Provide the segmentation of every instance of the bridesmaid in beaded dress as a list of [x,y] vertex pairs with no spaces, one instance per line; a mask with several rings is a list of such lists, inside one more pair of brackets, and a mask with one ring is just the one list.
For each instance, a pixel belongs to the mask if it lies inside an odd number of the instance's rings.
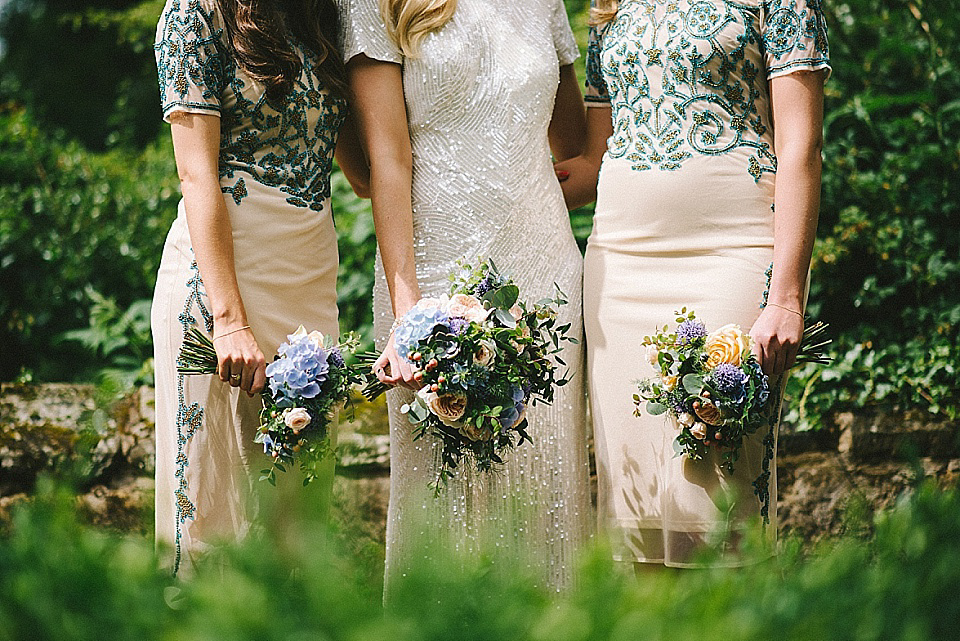
[[675,310],[692,307],[711,330],[732,322],[748,330],[764,371],[776,381],[793,364],[802,332],[806,286],[819,209],[823,85],[829,72],[826,30],[820,0],[601,0],[596,7],[587,63],[589,141],[585,155],[557,166],[571,176],[563,185],[570,206],[596,198],[596,215],[585,258],[584,301],[591,402],[597,441],[600,527],[609,534],[618,560],[680,567],[695,565],[695,555],[707,545],[731,552],[724,560],[737,565],[736,544],[750,521],[769,517],[768,536],[776,533],[776,424],[747,440],[732,476],[721,471],[718,451],[702,462],[674,456],[672,446],[678,427],[662,416],[633,417],[634,380],[652,375],[641,346],[642,338],[673,319]]
[[[331,214],[329,177],[334,149],[345,111],[345,82],[337,42],[338,11],[331,0],[293,0],[279,6],[268,0],[167,0],[158,27],[155,47],[164,117],[170,123],[183,197],[163,250],[152,310],[157,396],[156,533],[158,542],[172,546],[174,572],[192,565],[198,554],[215,541],[241,538],[251,526],[251,467],[263,464],[253,442],[261,405],[258,393],[265,385],[264,353],[271,355],[298,323],[334,336],[338,333],[336,291],[338,252]],[[212,335],[219,361],[219,376],[178,376],[176,360],[186,329],[196,324]],[[326,502],[331,489],[332,461],[313,490],[316,502]],[[342,167],[362,169],[349,155],[338,154]]]
[[[532,301],[550,294],[556,282],[571,300],[560,312],[575,336],[581,334],[581,260],[549,153],[565,159],[580,153],[583,140],[583,102],[571,64],[579,54],[561,0],[381,0],[342,0],[344,48],[360,134],[370,161],[371,194],[380,249],[375,290],[375,324],[380,346],[386,350],[379,363],[381,381],[411,384],[411,372],[392,350],[391,324],[421,298],[444,293],[457,259],[491,258],[515,280]],[[528,430],[535,442],[513,451],[500,472],[485,476],[463,466],[441,496],[434,498],[428,486],[436,477],[438,447],[430,438],[413,442],[409,422],[398,408],[413,393],[405,387],[388,392],[391,432],[391,491],[387,526],[386,593],[417,559],[439,547],[439,557],[452,552],[484,558],[530,573],[543,585],[558,590],[570,585],[575,554],[587,538],[591,516],[585,436],[584,388],[579,344],[566,347],[563,358],[576,373],[571,383],[559,389],[553,405],[530,408]]]

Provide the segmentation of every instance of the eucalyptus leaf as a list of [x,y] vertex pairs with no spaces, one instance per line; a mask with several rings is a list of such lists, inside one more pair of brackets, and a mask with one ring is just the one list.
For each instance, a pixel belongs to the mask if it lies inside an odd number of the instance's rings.
[[667,407],[664,404],[653,401],[648,401],[646,405],[646,410],[648,414],[653,415],[659,415],[663,414],[667,411]]
[[698,396],[703,387],[704,381],[703,376],[696,374],[688,374],[683,377],[682,382],[684,389],[690,394]]

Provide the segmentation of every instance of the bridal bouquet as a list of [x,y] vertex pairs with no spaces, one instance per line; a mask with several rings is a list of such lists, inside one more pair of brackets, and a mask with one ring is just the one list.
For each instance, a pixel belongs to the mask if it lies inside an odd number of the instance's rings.
[[[653,336],[643,338],[650,364],[657,372],[656,377],[639,381],[639,394],[634,395],[635,415],[640,416],[642,406],[649,415],[671,414],[676,420],[680,430],[674,442],[675,451],[694,460],[702,459],[710,447],[723,451],[723,465],[732,474],[743,440],[761,427],[773,425],[780,402],[770,402],[770,384],[751,348],[750,337],[737,325],[729,324],[709,333],[705,325],[685,308],[677,313],[675,332],[668,332],[667,325]],[[831,340],[822,338],[827,326],[819,322],[805,329],[796,362],[828,363],[829,359],[821,351]]]
[[[438,492],[465,458],[474,462],[479,471],[489,471],[494,464],[501,463],[504,452],[530,440],[525,414],[529,404],[553,402],[554,387],[566,384],[566,378],[557,372],[562,341],[576,342],[569,334],[570,324],[558,325],[557,306],[567,304],[558,288],[556,295],[531,305],[519,300],[520,290],[514,282],[500,274],[491,260],[476,267],[460,262],[449,293],[438,298],[424,298],[399,321],[393,333],[396,352],[416,368],[415,379],[420,387],[413,400],[400,408],[412,425],[415,440],[431,434],[442,441],[441,464],[435,488]],[[387,388],[373,377],[363,393],[372,400]],[[378,355],[368,354],[365,361],[372,363]]]
[[[286,465],[297,463],[304,474],[304,486],[316,478],[316,465],[331,453],[328,427],[335,414],[349,399],[352,386],[365,380],[358,366],[345,364],[343,354],[356,351],[358,341],[350,336],[340,345],[316,331],[308,332],[301,326],[278,347],[278,356],[266,366],[267,385],[262,394],[263,406],[255,442],[262,444],[266,453],[273,457],[273,466],[261,471],[261,479],[276,485],[276,471],[286,471]],[[217,359],[212,340],[195,326],[188,331],[178,358],[178,372],[182,374],[212,374],[217,372]]]

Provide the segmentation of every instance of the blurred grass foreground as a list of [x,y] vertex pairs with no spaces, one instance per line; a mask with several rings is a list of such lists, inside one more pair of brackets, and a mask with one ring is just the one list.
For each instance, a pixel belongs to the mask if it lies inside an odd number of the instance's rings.
[[49,481],[42,483],[33,501],[19,506],[0,540],[0,640],[257,640],[427,641],[431,640],[640,641],[657,639],[738,640],[956,640],[960,613],[960,492],[924,482],[862,529],[807,551],[796,541],[786,541],[779,556],[738,570],[716,569],[646,573],[636,577],[617,568],[599,543],[581,559],[580,583],[570,594],[549,596],[509,570],[480,559],[425,563],[402,582],[383,608],[377,575],[383,567],[348,555],[349,541],[321,525],[307,505],[267,505],[270,526],[239,544],[213,551],[188,579],[175,579],[159,566],[151,541],[143,536],[118,536],[80,524],[72,494]]

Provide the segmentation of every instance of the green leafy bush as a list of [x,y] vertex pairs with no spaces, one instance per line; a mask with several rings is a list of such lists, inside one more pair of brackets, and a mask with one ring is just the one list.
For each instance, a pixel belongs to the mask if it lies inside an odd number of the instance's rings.
[[502,566],[473,559],[421,564],[410,572],[381,611],[378,577],[363,570],[300,502],[270,504],[263,514],[276,517],[266,523],[283,523],[284,533],[268,526],[265,533],[216,553],[187,580],[173,580],[159,569],[150,541],[137,537],[116,538],[77,524],[70,495],[43,486],[35,502],[18,510],[0,541],[0,639],[62,640],[181,639],[221,641],[315,639],[422,641],[628,641],[698,639],[705,641],[819,641],[823,639],[934,641],[955,639],[960,612],[960,539],[960,492],[922,485],[893,509],[877,515],[873,538],[834,540],[808,556],[792,541],[778,557],[737,570],[718,568],[647,573],[637,577],[614,566],[606,549],[595,547],[582,559],[579,585],[562,597],[535,588],[508,563]]

